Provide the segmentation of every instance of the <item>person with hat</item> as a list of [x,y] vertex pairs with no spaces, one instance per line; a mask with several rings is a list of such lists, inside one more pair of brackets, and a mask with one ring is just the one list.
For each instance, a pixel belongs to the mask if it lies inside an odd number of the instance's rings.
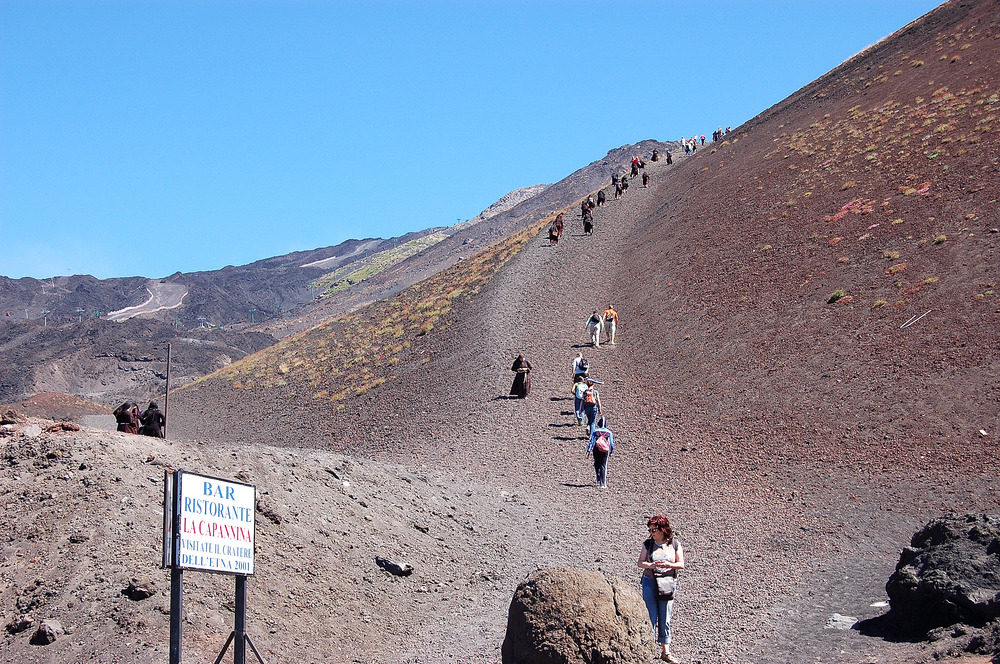
[[588,434],[592,434],[594,430],[597,418],[601,412],[601,404],[599,392],[596,386],[596,382],[593,378],[588,376],[585,381],[586,387],[583,391],[583,398],[582,405],[587,422]]

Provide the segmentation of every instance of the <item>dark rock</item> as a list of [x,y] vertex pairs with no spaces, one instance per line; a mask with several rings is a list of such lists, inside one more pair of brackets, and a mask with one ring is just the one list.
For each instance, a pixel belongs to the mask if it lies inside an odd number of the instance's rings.
[[33,645],[48,645],[52,643],[61,635],[65,633],[59,621],[50,619],[42,622],[29,641]]
[[274,509],[270,503],[262,498],[259,498],[256,506],[259,513],[274,524],[279,525],[282,521],[281,515]]
[[49,426],[45,430],[46,432],[55,433],[65,431],[80,431],[80,426],[73,422],[67,421],[53,424]]
[[537,570],[518,586],[510,606],[506,634],[502,647],[502,664],[622,664],[648,661],[653,651],[653,635],[643,603],[638,593],[623,581],[591,571],[567,568]]
[[903,549],[897,566],[886,585],[890,603],[889,621],[897,630],[910,633],[924,633],[931,629],[963,623],[980,627],[1000,617],[1000,515],[967,514],[951,515],[933,520],[912,537],[910,546]]
[[404,563],[403,565],[379,556],[378,555],[375,559],[376,564],[381,568],[390,573],[396,576],[408,576],[412,574],[414,569],[411,565]]
[[7,631],[12,634],[23,632],[33,626],[35,622],[34,618],[26,614],[22,614],[9,622],[6,626]]
[[133,577],[126,588],[121,591],[123,595],[134,601],[138,601],[143,600],[155,594],[156,592],[155,586],[149,577]]

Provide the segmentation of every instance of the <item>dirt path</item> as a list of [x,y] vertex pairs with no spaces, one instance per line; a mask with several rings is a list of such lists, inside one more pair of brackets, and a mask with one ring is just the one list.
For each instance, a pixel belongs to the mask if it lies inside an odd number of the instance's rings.
[[174,309],[180,306],[188,293],[187,286],[180,284],[163,283],[159,280],[148,280],[147,289],[150,294],[149,299],[142,304],[108,313],[107,319],[120,322],[139,315],[152,313],[157,311]]
[[[885,610],[871,605],[886,599],[882,586],[895,565],[899,549],[926,518],[948,511],[995,509],[1000,502],[988,476],[912,476],[824,462],[822,458],[770,456],[767,449],[711,430],[690,430],[679,421],[686,395],[666,392],[661,400],[649,401],[648,358],[633,356],[628,323],[645,314],[621,295],[632,275],[618,272],[613,257],[626,255],[644,236],[636,221],[653,219],[674,193],[668,171],[675,165],[649,164],[652,186],[644,190],[635,179],[626,196],[595,211],[596,234],[583,237],[577,210],[567,214],[566,233],[557,247],[550,247],[544,233],[533,239],[481,294],[475,314],[446,332],[444,357],[433,358],[429,375],[419,379],[421,398],[384,430],[393,440],[360,451],[384,460],[444,470],[495,486],[535,513],[534,524],[512,523],[503,514],[487,525],[522,541],[504,557],[503,592],[487,593],[465,619],[431,630],[403,662],[445,661],[426,653],[435,650],[477,661],[500,661],[494,649],[502,641],[510,592],[533,568],[560,565],[597,569],[628,579],[639,579],[634,566],[647,515],[660,512],[670,515],[689,554],[675,613],[676,649],[688,661],[719,662],[830,662],[911,661],[922,646],[889,643],[825,626],[834,613],[864,619]],[[573,357],[581,348],[591,362],[591,373],[605,381],[600,394],[618,445],[610,463],[609,489],[596,489],[583,431],[573,423],[569,376]],[[610,302],[621,314],[617,346],[587,347],[584,321],[594,308],[602,311]],[[509,399],[510,363],[522,351],[533,365],[531,395],[525,400]]]

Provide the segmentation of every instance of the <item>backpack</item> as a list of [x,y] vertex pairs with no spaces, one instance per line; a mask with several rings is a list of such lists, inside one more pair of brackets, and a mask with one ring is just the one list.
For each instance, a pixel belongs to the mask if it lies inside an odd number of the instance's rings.
[[589,320],[592,325],[597,325],[601,323],[601,319],[600,315],[595,313],[591,316]]
[[586,373],[589,369],[589,361],[585,358],[581,358],[580,363],[579,361],[578,366],[580,373]]
[[604,318],[605,321],[610,322],[614,320],[614,315],[610,313],[607,313]]
[[588,405],[596,405],[596,392],[593,388],[589,388],[584,394],[584,403]]
[[601,433],[597,438],[595,442],[594,449],[604,453],[608,453],[610,449],[610,445],[608,437],[605,433]]

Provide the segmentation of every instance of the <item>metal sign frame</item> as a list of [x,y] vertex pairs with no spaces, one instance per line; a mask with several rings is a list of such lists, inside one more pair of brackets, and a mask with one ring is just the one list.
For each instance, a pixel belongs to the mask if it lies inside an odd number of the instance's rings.
[[184,570],[234,575],[235,579],[235,605],[234,628],[214,663],[219,664],[229,647],[230,643],[234,643],[234,664],[246,664],[246,648],[248,644],[259,663],[266,664],[246,631],[246,573],[206,567],[181,564],[182,516],[182,478],[185,474],[211,481],[250,488],[253,493],[251,543],[251,558],[249,574],[253,574],[256,542],[256,486],[201,474],[166,470],[164,476],[164,507],[162,567],[171,569],[169,653],[169,664],[181,664],[181,654],[183,577]]

